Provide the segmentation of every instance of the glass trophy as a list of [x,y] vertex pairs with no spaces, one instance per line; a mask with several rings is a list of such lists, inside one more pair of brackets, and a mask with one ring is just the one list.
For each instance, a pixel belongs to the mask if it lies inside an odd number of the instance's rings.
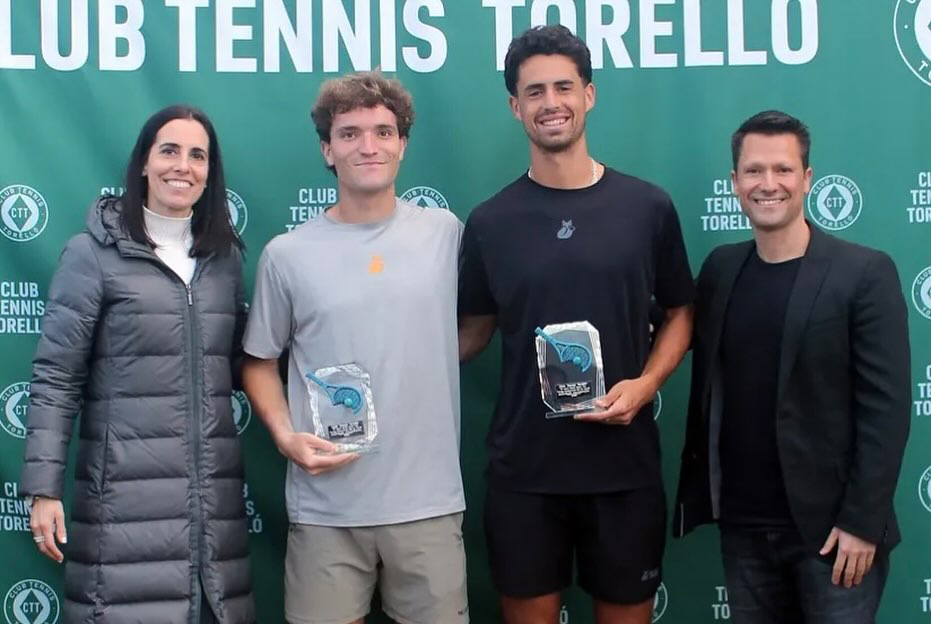
[[377,448],[376,440],[378,431],[369,374],[354,363],[322,368],[304,375],[309,394],[314,435],[334,443],[340,453],[365,453],[373,451]]
[[535,346],[543,401],[549,409],[545,418],[569,417],[579,413],[599,410],[593,402],[606,394],[603,367],[603,363],[599,332],[588,321],[581,321],[549,325],[535,329]]

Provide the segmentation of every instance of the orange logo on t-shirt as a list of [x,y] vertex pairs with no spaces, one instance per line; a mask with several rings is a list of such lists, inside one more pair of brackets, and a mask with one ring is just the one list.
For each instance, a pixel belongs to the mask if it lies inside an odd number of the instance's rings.
[[370,274],[378,274],[382,272],[384,267],[384,263],[382,257],[377,254],[372,256],[368,269]]

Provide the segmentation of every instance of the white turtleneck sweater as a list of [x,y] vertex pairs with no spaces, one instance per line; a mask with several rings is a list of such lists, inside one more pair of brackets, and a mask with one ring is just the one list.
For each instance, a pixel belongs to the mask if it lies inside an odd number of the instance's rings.
[[189,256],[193,241],[193,236],[191,230],[191,215],[184,218],[167,217],[155,213],[144,207],[144,220],[147,234],[156,245],[155,252],[157,256],[183,280],[185,284],[190,284],[196,264],[196,259]]

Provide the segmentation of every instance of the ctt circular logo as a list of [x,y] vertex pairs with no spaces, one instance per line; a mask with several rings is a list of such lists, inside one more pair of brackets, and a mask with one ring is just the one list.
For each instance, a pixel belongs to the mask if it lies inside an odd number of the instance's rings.
[[919,498],[922,504],[928,512],[931,512],[931,466],[929,466],[922,475],[919,481]]
[[912,285],[912,300],[919,313],[931,320],[931,265],[922,270],[916,277]]
[[241,435],[251,421],[252,409],[250,404],[245,394],[241,391],[237,391],[232,394],[231,399],[234,422],[236,427],[237,433]]
[[60,603],[57,595],[47,583],[33,579],[27,579],[13,585],[7,593],[4,602],[4,613],[7,624],[54,624],[58,621],[60,614]]
[[663,616],[666,610],[668,602],[668,594],[664,583],[661,583],[654,598],[654,603],[652,621],[654,623],[660,620]]
[[432,208],[449,209],[449,205],[445,197],[438,191],[432,187],[424,186],[415,186],[400,196],[400,199],[415,206],[426,208]]
[[898,0],[894,15],[894,32],[897,48],[903,60],[915,75],[926,84],[931,86],[931,0]]
[[0,190],[0,232],[9,239],[18,242],[23,242],[31,240],[39,236],[47,226],[49,214],[48,206],[45,200],[39,192],[26,185],[14,184]]
[[0,409],[2,409],[2,417],[0,417],[0,425],[10,435],[17,438],[24,439],[26,434],[24,420],[28,408],[30,385],[25,382],[11,384],[0,393]]
[[240,195],[229,189],[226,190],[228,208],[231,225],[238,235],[242,235],[246,227],[248,220],[248,212],[247,207]]
[[654,397],[653,402],[653,414],[654,420],[658,420],[662,410],[663,404],[662,396],[660,391],[658,391]]
[[808,197],[808,209],[810,217],[824,229],[835,231],[845,229],[854,223],[860,215],[863,203],[859,187],[850,179],[841,175],[830,175],[820,179],[814,184]]

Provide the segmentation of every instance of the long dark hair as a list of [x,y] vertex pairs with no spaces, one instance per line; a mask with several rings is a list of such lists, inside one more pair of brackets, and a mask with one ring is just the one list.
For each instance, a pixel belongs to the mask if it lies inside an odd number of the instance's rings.
[[122,227],[135,242],[155,247],[145,228],[143,205],[148,196],[148,179],[141,174],[158,131],[167,123],[176,119],[193,119],[202,125],[209,138],[208,161],[208,175],[204,192],[194,205],[191,227],[193,242],[190,253],[191,257],[203,257],[215,253],[222,255],[228,253],[233,246],[243,250],[244,245],[231,226],[227,204],[226,189],[219,142],[212,124],[203,111],[193,107],[184,105],[174,105],[156,112],[143,125],[129,159],[125,180],[125,192],[120,198]]

